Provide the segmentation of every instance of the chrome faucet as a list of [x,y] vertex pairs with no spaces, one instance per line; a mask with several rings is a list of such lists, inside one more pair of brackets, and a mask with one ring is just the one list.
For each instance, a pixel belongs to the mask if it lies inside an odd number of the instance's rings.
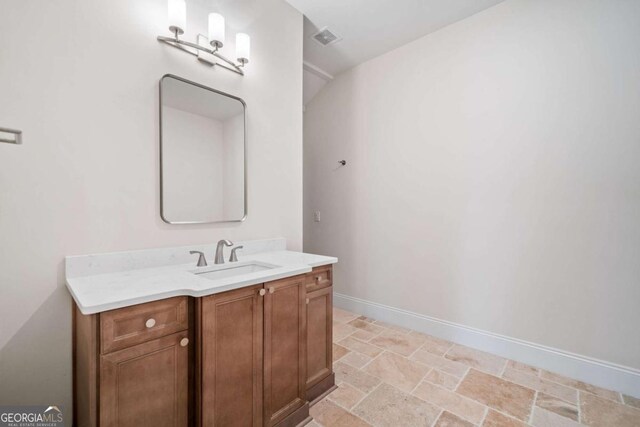
[[199,258],[197,264],[198,268],[199,267],[207,266],[207,264],[204,253],[199,251],[190,251],[190,254],[199,254]]
[[215,256],[215,264],[224,264],[224,246],[233,246],[233,244],[230,240],[222,239],[224,240],[220,240],[217,244]]

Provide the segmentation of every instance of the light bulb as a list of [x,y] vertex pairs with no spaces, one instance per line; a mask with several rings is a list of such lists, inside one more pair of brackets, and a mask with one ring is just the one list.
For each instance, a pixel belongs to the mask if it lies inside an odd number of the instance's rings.
[[248,34],[242,33],[236,33],[236,57],[239,62],[243,65],[249,62],[250,56],[250,38]]
[[169,28],[171,32],[177,35],[183,34],[186,28],[186,4],[185,0],[168,0],[168,20]]
[[225,21],[223,16],[219,14],[215,13],[210,13],[208,17],[208,37],[211,45],[216,48],[220,48],[224,45],[225,39]]

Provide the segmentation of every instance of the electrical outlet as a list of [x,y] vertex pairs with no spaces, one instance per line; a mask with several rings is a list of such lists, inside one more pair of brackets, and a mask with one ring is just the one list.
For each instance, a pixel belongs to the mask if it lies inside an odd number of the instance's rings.
[[319,211],[314,211],[314,221],[316,222],[320,222],[321,220],[321,212]]

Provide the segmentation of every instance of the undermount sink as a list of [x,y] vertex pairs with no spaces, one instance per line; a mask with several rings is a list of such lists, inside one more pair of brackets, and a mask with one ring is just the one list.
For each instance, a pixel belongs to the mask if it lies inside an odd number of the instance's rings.
[[193,273],[199,276],[211,280],[216,280],[231,277],[238,275],[248,274],[276,268],[278,266],[262,263],[249,263],[247,264],[239,265],[221,266],[213,270],[209,269],[205,271],[197,271]]

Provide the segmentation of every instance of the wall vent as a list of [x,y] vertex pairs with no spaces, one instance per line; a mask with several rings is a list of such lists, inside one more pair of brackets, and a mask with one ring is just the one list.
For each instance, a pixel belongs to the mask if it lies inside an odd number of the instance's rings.
[[328,46],[336,43],[343,39],[337,35],[327,27],[324,27],[317,32],[312,35],[311,38],[323,46]]

